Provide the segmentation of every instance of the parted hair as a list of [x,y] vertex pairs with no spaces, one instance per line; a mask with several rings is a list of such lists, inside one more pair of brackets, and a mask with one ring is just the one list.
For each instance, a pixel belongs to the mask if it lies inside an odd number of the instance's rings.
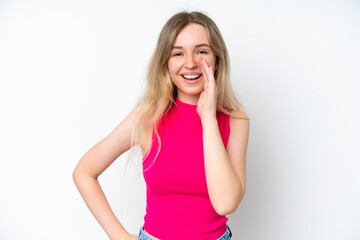
[[153,136],[157,136],[160,144],[161,142],[157,133],[157,126],[161,118],[172,106],[175,102],[177,94],[177,90],[170,77],[168,69],[168,61],[170,57],[173,45],[177,36],[182,30],[186,26],[191,23],[201,24],[207,31],[210,46],[216,58],[216,69],[214,73],[217,89],[217,110],[232,115],[231,110],[239,110],[241,106],[232,89],[229,77],[230,65],[228,52],[222,36],[216,24],[206,15],[200,12],[179,12],[171,17],[166,23],[162,29],[159,36],[156,47],[149,64],[147,74],[147,83],[145,92],[137,105],[136,121],[132,133],[132,146],[139,145],[144,153],[148,154],[152,144]]

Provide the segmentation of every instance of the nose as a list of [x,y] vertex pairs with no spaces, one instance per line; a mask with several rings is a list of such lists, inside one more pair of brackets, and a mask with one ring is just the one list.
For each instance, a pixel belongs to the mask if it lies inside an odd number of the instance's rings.
[[192,55],[188,55],[186,58],[185,67],[189,69],[192,69],[197,67],[197,59],[196,57]]

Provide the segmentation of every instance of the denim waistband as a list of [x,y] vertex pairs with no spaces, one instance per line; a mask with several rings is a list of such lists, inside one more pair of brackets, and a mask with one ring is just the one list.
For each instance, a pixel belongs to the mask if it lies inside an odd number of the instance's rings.
[[[141,226],[139,234],[139,240],[154,240],[154,238],[144,230],[143,226]],[[225,233],[220,237],[214,240],[230,240],[232,236],[232,233],[230,228],[227,224],[226,226],[227,228]]]

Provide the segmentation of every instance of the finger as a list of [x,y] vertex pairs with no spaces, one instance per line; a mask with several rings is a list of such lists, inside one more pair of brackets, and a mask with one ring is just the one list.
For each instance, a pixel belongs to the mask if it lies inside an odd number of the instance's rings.
[[209,87],[209,81],[205,81],[204,84],[204,90],[205,92],[208,91]]
[[211,77],[211,82],[213,82],[215,84],[214,69],[214,68],[212,65],[209,69],[209,76],[211,76],[210,79]]
[[209,78],[211,78],[211,74],[208,73],[210,73],[209,68],[206,62],[203,58],[200,58],[199,61],[199,65],[202,72],[204,76],[205,81],[209,81]]
[[201,56],[198,60],[199,65],[202,70],[202,71],[207,72],[208,70],[208,66],[205,60],[204,60]]
[[213,66],[210,66],[209,68],[209,66],[205,60],[206,59],[200,58],[200,67],[202,68],[202,72],[203,71],[209,76],[207,77],[211,76],[215,76],[212,74],[214,73],[213,68]]
[[202,58],[201,60],[202,66],[206,73],[209,75],[209,67],[205,60],[205,59]]
[[[213,70],[213,66],[208,67],[207,64],[206,66],[207,70],[206,68],[205,73],[206,79],[209,83],[210,81],[213,86],[215,83],[214,75]],[[204,63],[206,64],[206,62]]]
[[200,57],[202,58],[200,58],[202,66],[203,66],[207,71],[208,67],[207,63],[204,58]]
[[198,60],[198,65],[199,65],[203,75],[205,76],[207,74],[205,68],[204,68],[202,60],[204,60],[200,57]]

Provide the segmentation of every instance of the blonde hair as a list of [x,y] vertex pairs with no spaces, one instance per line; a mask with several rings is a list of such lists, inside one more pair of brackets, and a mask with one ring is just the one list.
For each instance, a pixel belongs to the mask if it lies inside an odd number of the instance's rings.
[[155,51],[152,57],[148,68],[147,77],[147,85],[145,93],[137,105],[138,110],[135,125],[132,136],[132,146],[139,144],[141,148],[146,155],[150,152],[153,136],[156,136],[161,145],[161,142],[157,132],[157,126],[161,118],[174,104],[177,92],[175,87],[171,80],[168,69],[168,60],[171,54],[173,44],[177,36],[182,30],[186,26],[191,23],[196,23],[201,25],[206,29],[211,49],[216,57],[216,63],[217,69],[214,74],[217,87],[217,110],[230,115],[232,110],[239,110],[241,106],[234,93],[231,87],[229,76],[230,66],[228,52],[225,43],[219,30],[215,23],[207,16],[200,12],[180,12],[171,17],[165,24],[160,33]]

